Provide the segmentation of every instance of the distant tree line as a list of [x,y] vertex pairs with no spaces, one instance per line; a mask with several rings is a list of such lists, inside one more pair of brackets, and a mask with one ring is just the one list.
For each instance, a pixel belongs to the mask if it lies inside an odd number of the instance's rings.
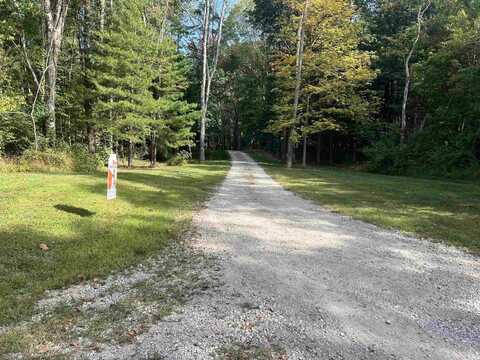
[[[261,121],[270,134],[257,133],[255,140],[260,147],[270,150],[288,163],[288,144],[293,144],[297,162],[310,163],[352,163],[368,160],[369,170],[394,174],[436,175],[460,177],[478,175],[480,148],[479,86],[480,82],[479,51],[480,38],[479,25],[480,4],[472,0],[362,0],[355,1],[319,0],[284,1],[256,0],[249,18],[258,30],[265,60],[263,117]],[[304,28],[303,62],[298,110],[295,113],[295,73],[300,25]]]
[[83,146],[91,155],[117,151],[132,163],[134,155],[149,159],[152,165],[184,148],[202,159],[209,150],[257,147],[274,153],[288,165],[364,163],[369,170],[392,174],[469,177],[478,175],[480,152],[480,19],[480,4],[474,0],[244,0],[237,1],[211,0],[38,0],[0,0],[0,155],[19,155],[28,149],[57,148],[63,146]]
[[164,157],[179,148],[191,146],[194,138],[194,126],[199,116],[196,105],[186,94],[189,87],[188,77],[191,63],[179,49],[178,40],[182,34],[180,25],[184,10],[182,2],[175,0],[85,0],[81,1],[57,0],[28,1],[24,0],[1,0],[0,5],[0,68],[0,154],[17,155],[30,148],[37,150],[66,147],[81,143],[92,154],[116,151],[126,155],[130,167],[135,153],[148,157],[154,166],[158,157]]

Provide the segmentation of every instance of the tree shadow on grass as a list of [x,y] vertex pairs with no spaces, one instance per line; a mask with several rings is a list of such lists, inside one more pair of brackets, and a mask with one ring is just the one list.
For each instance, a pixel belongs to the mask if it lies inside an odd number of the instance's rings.
[[[0,243],[3,247],[3,252],[0,258],[0,326],[17,322],[32,315],[35,303],[47,289],[58,289],[78,282],[108,275],[113,271],[121,270],[137,263],[162,250],[168,242],[175,237],[175,219],[169,214],[158,214],[154,216],[137,216],[134,223],[119,222],[111,227],[106,219],[86,218],[77,217],[69,224],[65,224],[71,230],[66,234],[55,233],[46,229],[38,230],[31,224],[12,227],[7,231],[0,230]],[[38,246],[43,243],[48,245],[48,251],[44,251]]]
[[[41,204],[46,213],[39,221],[26,215],[6,228],[0,228],[0,243],[2,250],[0,257],[0,325],[17,322],[31,315],[34,304],[47,289],[57,289],[87,279],[104,276],[137,263],[152,255],[156,254],[179,235],[198,201],[205,200],[211,192],[212,186],[220,182],[225,172],[222,166],[200,171],[193,169],[174,169],[165,173],[154,171],[130,171],[119,174],[119,196],[116,202],[106,204],[106,184],[103,180],[104,174],[97,173],[92,180],[75,183],[76,199],[82,203],[57,198],[54,190]],[[40,244],[48,244],[48,251],[41,250]]]
[[94,213],[96,212],[92,212],[87,209],[83,208],[76,207],[64,204],[58,204],[53,206],[58,210],[73,214],[78,215],[81,217],[90,217],[96,214]]

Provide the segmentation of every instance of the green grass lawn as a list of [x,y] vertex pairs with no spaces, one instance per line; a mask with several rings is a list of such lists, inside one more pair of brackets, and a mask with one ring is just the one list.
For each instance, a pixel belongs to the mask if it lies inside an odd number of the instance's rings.
[[270,160],[258,153],[250,153],[261,164],[267,172],[286,188],[305,198],[314,200],[323,206],[334,211],[387,228],[396,229],[419,236],[443,241],[450,244],[464,247],[475,253],[480,253],[480,183],[466,183],[380,175],[328,167],[302,169],[302,168],[287,169],[278,162]]
[[[82,280],[102,276],[133,264],[161,250],[167,242],[179,234],[189,223],[194,209],[225,176],[229,166],[227,161],[213,161],[202,164],[192,164],[181,167],[161,166],[155,169],[120,170],[117,190],[119,199],[106,202],[106,177],[103,172],[95,175],[76,175],[24,173],[0,174],[0,325],[15,322],[31,314],[33,304],[48,289],[60,288]],[[48,251],[41,250],[41,244],[47,244]]]

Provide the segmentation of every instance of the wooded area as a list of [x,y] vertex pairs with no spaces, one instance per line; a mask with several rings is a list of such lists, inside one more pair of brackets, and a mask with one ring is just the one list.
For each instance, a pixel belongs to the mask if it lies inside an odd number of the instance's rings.
[[480,4],[474,0],[187,0],[1,0],[0,6],[0,154],[6,159],[29,159],[56,162],[60,154],[70,154],[88,169],[104,162],[107,154],[114,150],[132,166],[135,157],[147,160],[154,166],[157,160],[198,158],[204,161],[206,152],[217,149],[260,148],[278,156],[288,164],[364,164],[367,170],[391,174],[473,178],[479,175],[480,143],[480,19]]

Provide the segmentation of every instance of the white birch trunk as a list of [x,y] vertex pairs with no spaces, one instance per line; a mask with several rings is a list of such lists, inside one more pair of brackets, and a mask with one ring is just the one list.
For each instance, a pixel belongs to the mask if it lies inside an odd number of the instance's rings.
[[47,136],[53,145],[56,141],[56,116],[55,112],[56,98],[56,86],[58,66],[58,61],[63,37],[64,27],[69,5],[69,0],[56,0],[55,9],[52,8],[51,0],[41,0],[45,18],[47,44],[48,52],[46,84],[47,86],[47,97],[46,101],[48,117],[47,124]]
[[419,9],[417,15],[417,21],[416,28],[417,26],[416,36],[410,49],[405,60],[404,66],[405,70],[405,82],[402,105],[402,109],[400,131],[400,141],[402,145],[405,142],[407,125],[407,107],[410,85],[411,79],[410,62],[415,50],[421,35],[422,30],[423,18],[425,13],[430,7],[432,3],[432,0],[427,0],[425,5],[422,4]]
[[223,27],[226,7],[226,0],[223,0],[221,13],[218,30],[215,53],[211,69],[209,68],[208,59],[208,38],[210,31],[210,12],[211,4],[210,0],[205,0],[203,32],[202,49],[202,75],[201,98],[201,113],[200,136],[200,151],[199,157],[201,162],[205,160],[205,144],[206,124],[206,120],[208,109],[209,98],[211,89],[211,84],[216,72],[221,47]]
[[294,148],[293,137],[295,133],[295,127],[297,122],[298,110],[302,77],[303,56],[304,48],[304,25],[308,15],[309,0],[305,0],[304,7],[300,20],[298,29],[297,38],[296,68],[295,92],[294,95],[293,122],[291,126],[290,131],[288,142],[287,157],[287,167],[290,168],[292,167],[293,163]]

